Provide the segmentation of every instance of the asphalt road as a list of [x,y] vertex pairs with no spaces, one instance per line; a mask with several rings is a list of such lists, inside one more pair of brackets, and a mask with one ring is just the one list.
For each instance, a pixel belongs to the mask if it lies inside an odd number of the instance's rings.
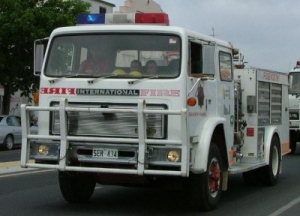
[[0,163],[4,162],[19,161],[21,156],[21,150],[19,146],[18,148],[16,148],[10,151],[2,150],[0,150]]
[[[31,216],[40,215],[105,215],[207,215],[236,216],[234,215],[253,216],[292,216],[300,214],[300,169],[298,168],[300,163],[300,153],[296,152],[296,155],[288,155],[283,157],[283,170],[277,185],[273,187],[253,186],[245,186],[241,175],[235,175],[230,177],[228,191],[223,193],[219,208],[211,212],[193,212],[184,205],[183,199],[177,191],[132,188],[109,186],[98,185],[89,203],[85,204],[72,205],[67,203],[63,198],[59,189],[57,171],[46,171],[21,169],[29,172],[20,173],[18,169],[19,162],[10,162],[0,163],[0,215],[29,215]],[[0,158],[2,158],[3,151],[0,151]],[[20,154],[17,150],[15,153]]]

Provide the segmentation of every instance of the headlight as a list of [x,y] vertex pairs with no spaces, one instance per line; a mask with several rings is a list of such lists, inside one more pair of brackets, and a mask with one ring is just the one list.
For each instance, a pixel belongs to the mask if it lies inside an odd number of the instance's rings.
[[42,156],[44,156],[48,155],[49,151],[49,147],[46,145],[43,144],[39,146],[38,149],[38,154]]
[[167,160],[171,162],[175,162],[179,161],[180,157],[180,155],[179,151],[173,150],[172,150],[168,152],[167,156]]

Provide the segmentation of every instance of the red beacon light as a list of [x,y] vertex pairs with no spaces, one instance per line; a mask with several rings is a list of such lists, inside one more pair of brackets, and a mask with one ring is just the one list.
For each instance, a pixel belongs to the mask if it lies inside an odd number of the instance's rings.
[[169,21],[168,14],[164,13],[137,13],[135,16],[135,23],[144,24],[156,24],[169,25]]
[[169,25],[169,19],[167,14],[165,13],[111,13],[107,13],[105,14],[81,14],[77,16],[77,25],[81,25],[102,24],[148,24],[165,25]]

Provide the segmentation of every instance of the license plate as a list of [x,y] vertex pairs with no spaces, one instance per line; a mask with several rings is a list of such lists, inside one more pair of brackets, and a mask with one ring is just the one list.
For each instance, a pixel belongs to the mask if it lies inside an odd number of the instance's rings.
[[117,149],[113,149],[99,148],[94,148],[93,151],[93,157],[104,158],[118,158],[118,151]]

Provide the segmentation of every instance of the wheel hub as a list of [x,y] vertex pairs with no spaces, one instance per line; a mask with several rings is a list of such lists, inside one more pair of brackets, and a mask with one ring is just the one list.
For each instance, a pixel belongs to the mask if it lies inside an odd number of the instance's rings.
[[215,158],[211,163],[209,167],[209,189],[211,193],[214,193],[218,191],[220,187],[221,173],[221,172],[218,161]]

